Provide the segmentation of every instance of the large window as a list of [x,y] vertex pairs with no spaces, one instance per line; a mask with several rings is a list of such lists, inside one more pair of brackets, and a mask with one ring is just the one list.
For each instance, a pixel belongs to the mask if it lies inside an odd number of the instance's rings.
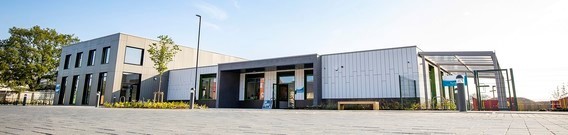
[[140,88],[141,74],[133,73],[123,73],[122,78],[121,88],[120,93],[120,101],[130,101],[134,102],[135,101],[139,101],[140,92]]
[[81,66],[82,56],[83,52],[80,52],[76,54],[75,64],[75,68],[77,68]]
[[78,85],[78,81],[79,77],[80,76],[76,75],[74,77],[73,75],[72,85],[71,83],[72,87],[71,85],[71,91],[69,105],[74,105],[76,102],[75,103],[76,99],[76,94]]
[[107,80],[106,81],[107,77],[107,73],[105,72],[101,72],[103,73],[99,73],[99,77],[98,84],[97,93],[100,93],[99,104],[103,104],[104,102],[104,98],[106,86]]
[[96,50],[89,50],[88,59],[87,66],[93,66],[95,62],[95,60]]
[[306,70],[305,73],[305,99],[308,100],[312,100],[314,97],[314,81],[313,70]]
[[264,74],[249,74],[245,75],[245,100],[263,100],[264,98]]
[[92,74],[87,74],[85,77],[84,87],[83,91],[82,102],[83,105],[87,105],[89,104],[89,100],[91,87],[92,78]]
[[143,54],[144,50],[139,48],[130,47],[126,47],[126,50],[124,59],[124,63],[128,64],[141,65],[143,64]]
[[69,54],[65,56],[64,63],[64,69],[68,69],[69,67],[70,60],[71,56],[71,54]]
[[214,74],[210,75],[201,75],[200,84],[199,99],[201,100],[205,100],[212,99],[212,100],[216,99],[216,75]]
[[65,93],[67,81],[67,77],[65,76],[64,78],[63,76],[61,81],[59,95],[58,104],[61,105],[62,105],[64,101]]
[[101,64],[105,64],[109,63],[110,55],[110,47],[104,47],[103,50],[102,55]]

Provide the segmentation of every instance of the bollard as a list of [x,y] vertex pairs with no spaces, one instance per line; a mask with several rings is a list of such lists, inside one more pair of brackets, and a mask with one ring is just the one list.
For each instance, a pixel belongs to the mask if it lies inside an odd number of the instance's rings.
[[95,107],[98,108],[100,104],[100,92],[101,91],[97,92],[96,96],[97,98]]
[[466,101],[464,85],[464,77],[460,75],[459,74],[456,78],[458,94],[457,96],[458,100],[458,110],[461,112],[466,112]]
[[26,106],[27,94],[24,94],[24,96],[22,104],[24,106]]

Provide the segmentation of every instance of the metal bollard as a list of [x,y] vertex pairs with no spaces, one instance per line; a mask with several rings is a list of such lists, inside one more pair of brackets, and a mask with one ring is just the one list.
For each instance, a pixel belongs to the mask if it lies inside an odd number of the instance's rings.
[[22,105],[25,106],[26,106],[27,94],[25,94],[23,100]]
[[99,108],[100,102],[100,91],[96,93],[98,94],[95,96],[97,96],[96,105],[96,106],[94,107]]

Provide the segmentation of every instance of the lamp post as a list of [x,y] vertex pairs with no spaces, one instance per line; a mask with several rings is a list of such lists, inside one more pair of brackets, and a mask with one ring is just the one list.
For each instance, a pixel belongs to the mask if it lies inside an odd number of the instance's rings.
[[195,70],[195,79],[194,88],[191,93],[191,103],[190,105],[192,110],[194,108],[195,96],[196,91],[198,86],[197,87],[198,79],[198,70],[199,52],[200,37],[201,23],[201,16],[198,14],[195,15],[199,18],[198,34],[197,45],[196,59]]

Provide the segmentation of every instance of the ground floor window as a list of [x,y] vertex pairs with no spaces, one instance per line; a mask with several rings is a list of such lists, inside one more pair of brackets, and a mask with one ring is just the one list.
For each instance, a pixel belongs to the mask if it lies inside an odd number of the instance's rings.
[[73,77],[71,89],[71,92],[69,104],[72,105],[74,105],[76,102],[75,103],[76,99],[76,94],[79,81],[78,82],[79,77],[80,76],[77,75],[73,76]]
[[210,74],[212,75],[201,75],[200,80],[200,84],[199,99],[202,100],[215,100],[216,98],[216,75],[214,74]]
[[141,74],[135,73],[123,73],[122,77],[120,95],[120,99],[119,99],[121,102],[128,101],[132,102],[137,101],[139,101],[140,91],[140,86]]
[[89,99],[91,87],[92,75],[93,74],[87,74],[85,77],[84,87],[83,92],[82,104],[84,105],[88,105],[89,103]]
[[264,98],[264,74],[249,74],[245,75],[245,100],[263,100]]
[[314,81],[313,70],[306,70],[305,73],[305,97],[304,99],[308,100],[312,100],[314,97]]
[[99,78],[98,83],[97,93],[100,93],[99,104],[103,104],[104,102],[104,98],[107,80],[105,79],[107,79],[107,75],[109,75],[105,72],[103,72],[99,74]]
[[61,81],[59,95],[58,103],[59,105],[63,105],[65,94],[66,87],[67,81],[67,77],[65,76],[64,78],[63,76]]

